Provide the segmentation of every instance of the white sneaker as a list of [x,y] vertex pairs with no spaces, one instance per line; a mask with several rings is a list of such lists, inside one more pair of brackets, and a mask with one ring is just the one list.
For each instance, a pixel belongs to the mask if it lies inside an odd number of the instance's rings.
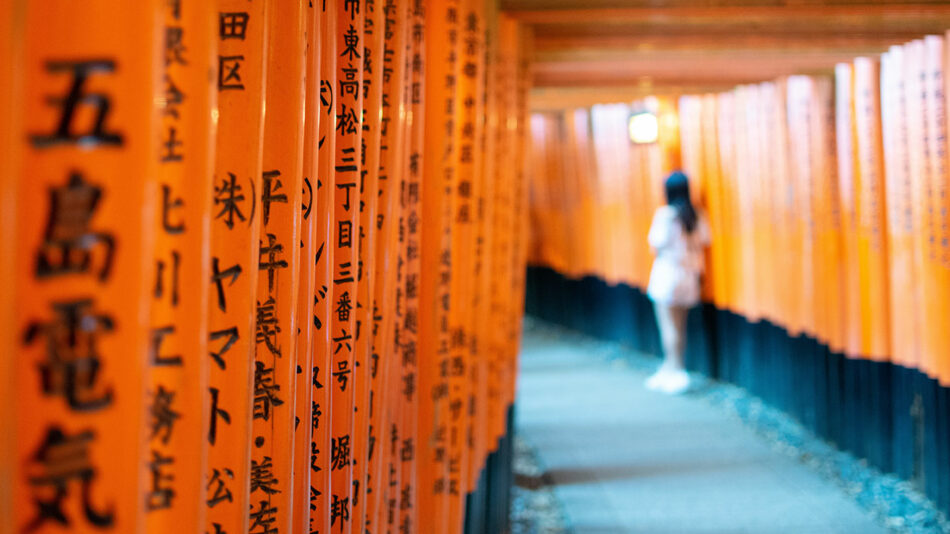
[[666,376],[668,372],[665,368],[662,367],[658,370],[645,381],[645,386],[648,390],[655,391],[660,391],[664,385]]
[[690,384],[690,378],[688,373],[683,370],[668,371],[658,389],[664,393],[672,395],[678,395],[684,393],[689,390]]

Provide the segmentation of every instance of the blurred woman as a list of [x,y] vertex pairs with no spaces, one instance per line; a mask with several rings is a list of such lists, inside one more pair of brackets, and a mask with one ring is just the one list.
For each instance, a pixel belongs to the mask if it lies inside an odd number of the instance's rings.
[[704,270],[704,249],[709,243],[709,229],[705,220],[695,209],[691,201],[687,175],[675,170],[665,181],[667,204],[656,209],[648,236],[649,243],[655,255],[647,291],[648,296],[653,301],[662,344],[664,360],[658,371],[647,380],[646,385],[649,389],[671,394],[679,394],[689,390],[690,378],[685,369],[684,356],[686,337],[686,321],[689,309],[700,301],[700,278]]

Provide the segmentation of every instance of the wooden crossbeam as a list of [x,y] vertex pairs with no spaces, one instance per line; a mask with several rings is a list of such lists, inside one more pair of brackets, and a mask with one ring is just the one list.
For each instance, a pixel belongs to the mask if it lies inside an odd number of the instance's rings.
[[895,3],[869,1],[832,5],[822,1],[729,0],[721,1],[676,0],[661,2],[602,0],[558,0],[543,2],[532,0],[509,0],[502,3],[508,14],[532,28],[534,36],[534,83],[540,87],[641,86],[645,83],[667,86],[705,86],[710,84],[749,83],[797,73],[830,73],[835,63],[860,56],[881,54],[888,46],[932,34],[942,34],[950,25],[950,3],[913,2]]

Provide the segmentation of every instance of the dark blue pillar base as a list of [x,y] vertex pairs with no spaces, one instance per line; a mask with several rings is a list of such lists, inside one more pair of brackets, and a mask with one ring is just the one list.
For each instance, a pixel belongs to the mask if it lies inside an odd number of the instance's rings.
[[464,529],[465,534],[504,534],[510,531],[509,514],[513,481],[513,457],[514,409],[511,405],[507,411],[506,433],[499,441],[496,451],[488,456],[485,466],[480,474],[478,485],[475,490],[466,496],[466,513]]

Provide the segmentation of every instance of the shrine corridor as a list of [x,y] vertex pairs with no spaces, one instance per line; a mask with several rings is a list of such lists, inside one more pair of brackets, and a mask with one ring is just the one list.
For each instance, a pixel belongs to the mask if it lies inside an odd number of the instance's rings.
[[655,361],[641,354],[529,319],[525,329],[521,358],[516,419],[517,433],[535,449],[546,471],[545,477],[563,506],[568,522],[577,534],[594,533],[850,533],[871,534],[888,531],[834,483],[776,447],[720,405],[708,401],[709,385],[685,396],[672,397],[646,390],[642,385]]

